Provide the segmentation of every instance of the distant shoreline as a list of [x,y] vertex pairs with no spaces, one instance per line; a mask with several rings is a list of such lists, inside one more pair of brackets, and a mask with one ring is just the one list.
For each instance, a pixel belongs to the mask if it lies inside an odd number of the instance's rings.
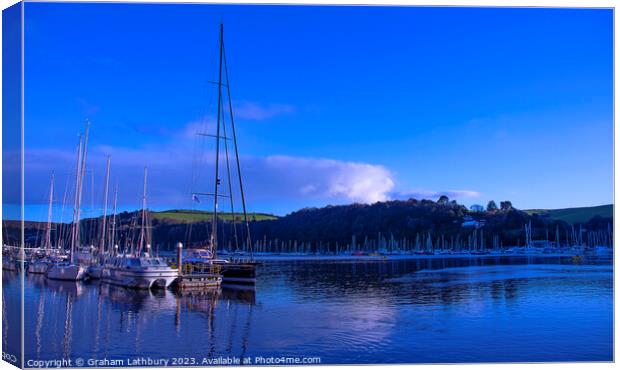
[[[253,256],[254,260],[267,262],[284,261],[387,261],[410,260],[447,259],[448,258],[486,258],[509,257],[528,257],[532,258],[549,257],[578,257],[579,253],[551,253],[547,254],[541,253],[517,254],[494,253],[479,255],[474,255],[467,253],[456,253],[452,254],[422,255],[412,255],[408,254],[398,255],[369,256],[337,255],[313,255],[291,254],[270,255],[256,254]],[[232,256],[223,254],[222,257],[228,258]],[[248,254],[240,258],[249,258]]]

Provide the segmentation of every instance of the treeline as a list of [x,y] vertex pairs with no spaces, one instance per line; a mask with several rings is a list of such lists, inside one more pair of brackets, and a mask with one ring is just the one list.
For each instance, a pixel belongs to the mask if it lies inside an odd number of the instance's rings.
[[395,244],[404,249],[474,249],[522,246],[525,242],[525,225],[531,225],[531,239],[536,240],[546,240],[554,242],[558,239],[559,245],[571,245],[592,243],[609,244],[612,219],[598,216],[583,224],[573,225],[538,214],[530,214],[514,208],[509,201],[501,202],[498,208],[490,201],[487,210],[473,211],[442,196],[439,201],[417,200],[379,202],[371,205],[356,204],[343,206],[329,206],[322,208],[308,208],[297,211],[278,220],[252,223],[252,234],[259,242],[274,245],[274,239],[279,239],[275,244],[276,249],[284,242],[287,248],[289,241],[315,244],[330,251],[341,250],[353,243],[357,249],[364,249],[364,244],[374,250],[381,248],[388,249]]
[[[359,250],[370,251],[384,249],[414,250],[499,248],[513,246],[523,246],[526,242],[526,227],[530,240],[547,240],[563,246],[578,245],[612,245],[612,219],[596,216],[584,223],[572,224],[551,218],[543,214],[530,214],[514,208],[509,201],[501,202],[498,208],[493,201],[484,209],[471,210],[442,196],[438,201],[409,199],[405,201],[390,201],[371,204],[356,204],[302,209],[277,219],[249,222],[253,250],[269,252],[337,252]],[[210,220],[188,223],[173,222],[169,220],[152,219],[152,232],[153,248],[160,250],[172,250],[178,241],[191,246],[204,245],[209,239],[212,227]],[[218,238],[220,249],[233,250],[237,249],[248,250],[246,230],[243,224],[222,220],[218,228]],[[118,214],[115,241],[122,247],[134,243],[139,231],[136,227],[137,212]],[[100,239],[101,219],[90,219],[81,222],[81,241],[97,246]],[[45,223],[26,223],[26,243],[34,247],[40,241],[43,234]],[[18,223],[5,222],[6,242],[19,238]],[[66,224],[53,226],[52,240],[59,239],[56,235],[66,234],[70,226]]]

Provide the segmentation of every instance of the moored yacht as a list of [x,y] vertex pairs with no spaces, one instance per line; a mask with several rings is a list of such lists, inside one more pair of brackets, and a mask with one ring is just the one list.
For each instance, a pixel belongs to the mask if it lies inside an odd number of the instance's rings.
[[167,288],[178,278],[178,270],[171,268],[162,258],[145,255],[140,257],[130,256],[120,256],[111,258],[103,268],[101,274],[102,281],[108,283],[136,289]]
[[17,266],[16,262],[12,259],[10,255],[7,253],[8,254],[3,254],[2,259],[2,269],[4,270],[11,271],[15,271],[17,270]]
[[27,270],[29,274],[45,274],[49,271],[48,270],[53,263],[50,260],[46,259],[39,259],[31,261],[28,265],[28,266]]
[[258,263],[254,261],[248,260],[247,261],[239,260],[232,261],[228,259],[218,258],[208,249],[188,249],[185,253],[183,260],[185,263],[212,264],[220,267],[220,272],[225,283],[248,284],[256,284],[256,267]]
[[57,262],[52,265],[47,272],[48,279],[78,281],[87,277],[86,268],[75,260],[79,255],[77,250],[80,243],[80,216],[82,195],[83,181],[86,165],[87,146],[89,133],[89,128],[90,124],[87,119],[85,134],[80,136],[77,153],[75,190],[74,199],[74,205],[73,220],[71,230],[71,237],[70,260]]
[[[231,97],[227,63],[224,45],[224,28],[221,23],[220,27],[219,50],[219,67],[217,117],[214,134],[204,133],[198,133],[198,135],[214,138],[215,142],[213,188],[213,192],[192,192],[192,199],[200,204],[199,196],[207,196],[213,199],[212,223],[208,242],[206,248],[198,250],[189,259],[190,264],[194,260],[200,263],[207,263],[218,266],[223,277],[223,283],[228,282],[246,284],[256,284],[256,267],[258,263],[253,261],[252,246],[239,154],[233,111],[233,103]],[[238,253],[244,253],[248,250],[249,254],[248,258],[222,259],[217,257],[218,247],[224,247],[223,243],[218,243],[218,223],[222,221],[218,215],[220,211],[219,202],[221,197],[229,199],[231,219],[230,224],[233,232],[231,247]],[[241,204],[241,214],[235,213],[234,196],[233,186],[238,187]],[[226,171],[220,170],[220,156],[224,161]],[[229,149],[234,156],[234,164],[230,162]],[[231,169],[236,171],[236,179],[231,174]],[[220,188],[224,184],[228,186],[223,192]],[[229,148],[229,141],[233,145]],[[237,230],[240,225],[242,230]],[[225,92],[221,89],[225,87]],[[233,184],[238,181],[237,185]],[[227,120],[224,116],[228,116]]]
[[53,263],[49,258],[53,251],[52,246],[51,234],[52,230],[53,199],[54,193],[54,171],[51,175],[48,205],[48,217],[44,236],[41,248],[34,250],[31,256],[31,260],[28,264],[27,271],[30,274],[46,274],[48,270]]
[[144,188],[142,201],[141,222],[139,240],[137,246],[137,250],[133,250],[128,254],[108,258],[103,266],[101,270],[101,280],[105,282],[130,288],[142,289],[159,288],[167,288],[178,278],[178,270],[170,268],[163,258],[155,257],[151,256],[149,212],[146,204],[147,194],[147,170],[145,167],[144,172]]
[[47,278],[57,280],[63,280],[76,281],[83,280],[87,276],[86,272],[86,268],[80,265],[70,262],[70,261],[56,262],[47,272]]

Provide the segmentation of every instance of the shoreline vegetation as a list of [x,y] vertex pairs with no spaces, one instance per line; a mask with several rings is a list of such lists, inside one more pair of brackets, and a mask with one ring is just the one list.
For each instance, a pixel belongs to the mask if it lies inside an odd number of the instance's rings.
[[442,259],[457,258],[511,258],[515,257],[530,258],[568,258],[581,256],[583,252],[576,250],[569,250],[562,252],[544,253],[538,250],[529,251],[525,248],[521,250],[509,247],[510,251],[508,253],[500,251],[491,251],[487,254],[474,254],[463,252],[456,252],[448,254],[388,254],[382,255],[376,254],[372,255],[353,255],[349,254],[331,255],[313,255],[293,253],[276,254],[260,253],[254,254],[254,259],[262,262],[295,261],[325,261],[329,262],[364,261],[372,262],[385,261],[416,260]]
[[[261,254],[286,253],[302,255],[338,255],[360,253],[364,254],[403,255],[427,252],[503,251],[512,247],[569,248],[576,246],[612,246],[613,205],[552,210],[518,210],[508,201],[501,202],[499,207],[491,200],[485,208],[469,209],[443,196],[438,201],[420,200],[389,201],[370,204],[355,204],[302,209],[281,217],[263,213],[249,213],[249,227],[252,238],[252,251]],[[181,242],[190,247],[200,247],[209,239],[212,216],[212,212],[187,210],[169,210],[160,212],[151,211],[154,249],[159,252],[173,251],[176,243]],[[250,252],[248,245],[235,245],[235,240],[246,240],[240,214],[221,213],[219,217],[222,222],[218,231],[223,251]],[[122,247],[133,243],[136,236],[135,220],[139,212],[121,212],[117,216],[117,244]],[[82,219],[81,224],[82,239],[94,245],[100,236],[102,217]],[[25,238],[27,247],[39,246],[46,223],[25,221]],[[6,232],[4,244],[14,244],[19,234],[19,221],[5,221],[3,226]],[[58,245],[63,245],[62,239],[70,228],[70,224],[53,223],[52,237],[59,241]],[[111,214],[106,221],[111,224]]]

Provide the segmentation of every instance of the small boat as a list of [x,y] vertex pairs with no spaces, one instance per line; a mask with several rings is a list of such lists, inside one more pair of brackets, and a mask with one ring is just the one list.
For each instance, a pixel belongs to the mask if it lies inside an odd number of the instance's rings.
[[102,279],[103,274],[105,269],[110,263],[108,262],[115,258],[106,253],[100,257],[100,262],[92,264],[87,269],[89,277],[94,280]]
[[47,278],[55,280],[63,280],[76,281],[83,280],[87,275],[87,270],[82,266],[72,263],[68,261],[63,261],[52,265],[47,272]]
[[46,259],[41,259],[30,262],[28,265],[27,272],[30,274],[46,274],[53,263],[50,261]]
[[197,248],[193,249],[189,249],[183,252],[183,261],[187,263],[210,263],[213,258],[213,254],[207,249],[201,248]]
[[17,266],[15,262],[15,260],[14,262],[8,254],[7,255],[3,255],[2,260],[2,268],[3,270],[12,271],[17,271]]
[[108,258],[101,269],[100,274],[102,281],[111,284],[137,289],[166,288],[170,286],[178,277],[178,270],[170,267],[162,257],[152,257],[150,251],[151,249],[150,238],[151,240],[149,214],[147,207],[147,168],[144,168],[144,187],[142,201],[140,235],[138,244],[138,248],[135,252],[124,255]]
[[48,208],[48,217],[44,236],[42,244],[40,248],[35,250],[31,255],[32,259],[28,265],[27,270],[28,274],[46,274],[53,263],[48,258],[52,249],[52,243],[51,239],[53,206],[54,186],[54,171],[51,175]]
[[190,249],[184,252],[183,262],[187,264],[207,264],[214,265],[219,267],[219,271],[222,275],[224,281],[229,283],[246,284],[255,284],[256,280],[256,266],[260,263],[253,261],[232,261],[228,259],[218,258],[214,257],[212,252],[209,249],[200,248],[196,249]]
[[238,262],[221,259],[212,259],[212,264],[222,267],[220,271],[223,277],[223,281],[227,283],[248,284],[256,284],[256,268],[260,263],[253,261],[238,261]]
[[121,256],[111,258],[101,271],[101,277],[102,281],[107,283],[136,289],[167,288],[178,278],[178,270],[171,268],[162,258],[156,257],[150,257],[146,255],[142,257],[130,256]]

